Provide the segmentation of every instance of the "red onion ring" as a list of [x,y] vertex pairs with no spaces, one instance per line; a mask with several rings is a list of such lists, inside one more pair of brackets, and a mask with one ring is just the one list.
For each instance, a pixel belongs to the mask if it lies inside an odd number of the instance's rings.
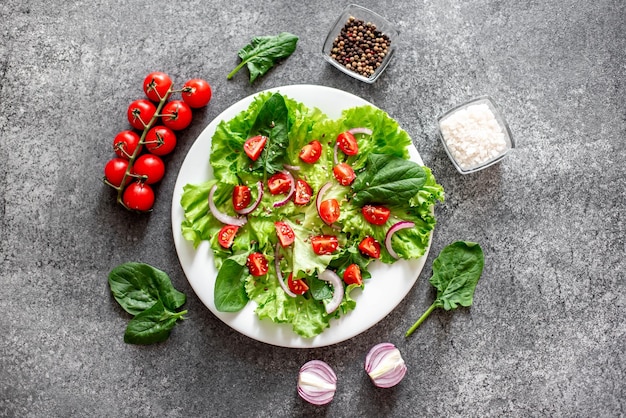
[[283,164],[283,167],[288,170],[294,171],[298,171],[302,168],[299,166],[293,165]]
[[246,208],[238,210],[234,210],[239,214],[246,215],[252,212],[257,208],[261,201],[263,196],[263,184],[260,180],[257,184],[258,195],[256,201],[251,205]]
[[320,360],[311,360],[303,365],[300,369],[299,373],[297,390],[300,397],[311,404],[318,405],[324,405],[333,400],[336,390],[337,377],[333,369],[326,363]]
[[325,305],[327,314],[334,312],[340,305],[344,295],[344,291],[343,282],[341,278],[332,270],[327,269],[318,275],[319,279],[330,283],[333,287],[333,296],[330,302]]
[[234,217],[223,213],[219,211],[215,205],[214,200],[214,195],[217,188],[217,183],[210,189],[208,200],[209,208],[213,216],[219,221],[224,224],[230,225],[241,226],[245,225],[247,222],[247,218],[243,217]]
[[373,133],[373,131],[371,129],[363,127],[358,127],[350,129],[347,131],[354,135],[355,134],[361,134],[372,135]]
[[275,250],[275,259],[274,257],[275,268],[279,283],[281,287],[285,292],[288,296],[296,298],[294,297],[298,296],[292,292],[288,287],[284,280],[282,273],[280,269],[280,262],[279,253],[280,243],[277,243]]
[[397,385],[403,378],[407,371],[406,365],[398,349],[392,343],[381,343],[374,346],[367,355],[365,361],[365,369],[375,386],[383,388],[388,388]]
[[397,254],[393,249],[391,244],[391,240],[394,234],[398,231],[402,229],[412,228],[416,225],[412,222],[408,221],[400,221],[395,224],[387,231],[385,239],[385,246],[387,250],[392,257],[396,259],[401,258]]
[[274,203],[273,206],[274,208],[280,207],[284,205],[290,201],[295,191],[295,180],[291,173],[288,171],[282,171],[283,174],[287,175],[290,181],[290,190],[287,195],[286,198],[281,201]]
[[322,201],[322,198],[326,191],[332,186],[332,182],[326,182],[319,190],[316,199],[316,206],[318,214],[321,218],[320,210],[320,206]]

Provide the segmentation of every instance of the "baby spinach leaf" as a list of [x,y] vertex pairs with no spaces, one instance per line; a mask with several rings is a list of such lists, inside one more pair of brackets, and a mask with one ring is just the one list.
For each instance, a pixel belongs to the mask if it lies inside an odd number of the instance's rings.
[[483,252],[479,244],[473,242],[457,241],[444,248],[433,262],[433,274],[429,281],[437,290],[436,300],[411,328],[406,332],[405,336],[409,337],[436,308],[443,308],[447,310],[456,309],[459,305],[467,307],[473,304],[473,296],[477,283],[481,276],[484,265],[484,257]]
[[247,65],[249,71],[250,83],[253,83],[258,77],[263,75],[272,68],[278,60],[289,57],[295,51],[298,39],[298,37],[287,32],[283,32],[275,36],[264,36],[254,37],[251,42],[239,51],[238,54],[242,61],[239,65],[228,74],[227,79],[231,79],[244,65]]
[[162,301],[158,300],[155,304],[148,309],[140,313],[129,322],[124,335],[124,342],[131,344],[150,344],[164,341],[168,338],[178,319],[183,319],[183,315],[188,311],[172,312],[166,309]]
[[405,204],[411,198],[416,195],[425,182],[427,177],[423,168],[417,163],[395,156],[387,154],[370,154],[364,171],[358,174],[352,186],[354,194],[353,201],[356,205],[363,205],[369,203],[383,203],[387,205],[398,205]]
[[245,290],[244,278],[244,266],[229,258],[224,261],[217,275],[214,287],[214,302],[217,310],[221,312],[237,312],[244,308],[249,299]]
[[263,135],[269,138],[269,139],[260,156],[253,164],[253,169],[264,169],[268,174],[273,174],[283,169],[282,161],[284,161],[289,141],[289,116],[287,107],[283,96],[279,93],[275,93],[266,101],[260,110],[251,129],[248,137],[252,137],[256,135]]

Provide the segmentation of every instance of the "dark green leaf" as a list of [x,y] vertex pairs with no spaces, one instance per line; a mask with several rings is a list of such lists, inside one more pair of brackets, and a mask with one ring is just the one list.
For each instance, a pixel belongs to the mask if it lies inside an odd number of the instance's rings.
[[166,308],[173,311],[181,307],[186,302],[186,296],[174,288],[169,277],[166,273],[147,264],[132,262],[117,265],[109,274],[108,280],[113,296],[127,313],[136,315],[153,306],[160,299]]
[[354,193],[353,202],[357,205],[363,205],[369,203],[380,203],[388,205],[398,205],[405,204],[416,194],[426,181],[426,174],[424,170],[419,164],[396,156],[384,154],[371,154],[368,158],[365,170],[357,175],[352,187]]
[[242,309],[247,304],[249,299],[245,290],[244,283],[244,266],[231,259],[226,259],[223,263],[217,275],[214,287],[214,301],[217,310],[221,312],[236,312]]
[[261,36],[253,38],[250,44],[241,49],[238,54],[242,61],[235,69],[228,74],[227,78],[231,79],[237,71],[247,64],[250,75],[250,83],[254,82],[256,78],[263,75],[272,68],[278,60],[289,57],[295,51],[298,39],[295,35],[285,32],[275,36]]
[[178,319],[182,319],[186,311],[176,313],[168,311],[159,299],[153,306],[137,315],[129,322],[124,335],[124,342],[131,344],[150,344],[160,342],[166,340],[169,336]]
[[288,110],[283,96],[276,92],[267,100],[259,112],[251,129],[248,137],[252,137],[258,135],[263,135],[269,138],[267,143],[259,159],[253,163],[253,169],[261,168],[270,174],[283,170],[283,163],[289,142],[289,138],[288,134],[289,130]]
[[328,285],[325,281],[323,281],[314,276],[310,276],[306,278],[306,282],[309,284],[311,295],[314,300],[320,300],[331,299],[333,294],[332,287]]

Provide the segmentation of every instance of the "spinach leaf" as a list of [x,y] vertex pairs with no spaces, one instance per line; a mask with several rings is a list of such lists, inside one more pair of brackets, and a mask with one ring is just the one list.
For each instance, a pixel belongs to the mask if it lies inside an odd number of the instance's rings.
[[275,36],[264,36],[254,37],[251,42],[239,51],[238,54],[242,61],[239,65],[228,74],[227,79],[231,79],[245,64],[249,69],[250,83],[254,82],[256,78],[263,75],[273,67],[276,62],[280,59],[289,57],[295,51],[298,37],[287,32],[283,32]]
[[252,165],[252,169],[264,169],[268,174],[273,174],[283,169],[282,163],[285,159],[285,156],[289,142],[289,116],[287,106],[284,98],[280,93],[275,93],[266,101],[260,110],[250,130],[248,138],[257,135],[263,135],[269,138],[267,143],[258,159]]
[[108,281],[114,297],[124,310],[133,315],[137,315],[154,305],[160,299],[167,309],[175,310],[181,307],[186,301],[186,296],[174,288],[168,275],[164,272],[147,264],[132,262],[128,262],[115,267],[108,276]]
[[224,261],[217,275],[214,287],[214,302],[217,310],[221,312],[236,312],[244,308],[249,299],[245,290],[244,275],[244,266],[229,258]]
[[124,335],[124,342],[131,344],[150,344],[166,340],[169,336],[178,319],[183,319],[183,315],[188,311],[172,312],[166,309],[162,301],[158,300],[153,306],[137,315],[129,322]]
[[426,174],[423,168],[417,163],[395,156],[387,154],[370,154],[364,171],[358,174],[352,186],[354,194],[353,201],[355,205],[363,205],[369,203],[383,203],[387,205],[398,205],[405,204],[414,196],[425,183],[426,179]]
[[473,242],[457,241],[443,249],[433,263],[433,274],[429,282],[437,289],[437,296],[434,302],[412,327],[406,332],[405,336],[409,337],[436,308],[443,308],[447,310],[456,309],[459,305],[467,307],[473,304],[473,296],[477,283],[481,276],[484,265],[484,257],[483,252],[479,244]]

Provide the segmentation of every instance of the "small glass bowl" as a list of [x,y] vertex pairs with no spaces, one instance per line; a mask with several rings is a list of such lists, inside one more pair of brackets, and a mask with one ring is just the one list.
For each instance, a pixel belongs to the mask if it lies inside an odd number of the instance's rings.
[[438,131],[445,150],[457,170],[462,174],[467,174],[476,172],[497,163],[503,159],[511,149],[515,148],[514,141],[509,126],[493,100],[487,96],[482,96],[465,103],[450,110],[438,118]]
[[[397,27],[380,15],[368,9],[358,5],[352,4],[346,7],[337,19],[331,28],[324,42],[322,52],[324,59],[344,73],[352,77],[367,83],[373,83],[387,67],[395,51],[399,33]],[[370,22],[375,25],[377,31],[381,32],[389,38],[390,43],[388,51],[380,65],[373,74],[367,77],[359,73],[348,68],[331,57],[334,41],[340,34],[346,23],[351,16],[366,23]]]

